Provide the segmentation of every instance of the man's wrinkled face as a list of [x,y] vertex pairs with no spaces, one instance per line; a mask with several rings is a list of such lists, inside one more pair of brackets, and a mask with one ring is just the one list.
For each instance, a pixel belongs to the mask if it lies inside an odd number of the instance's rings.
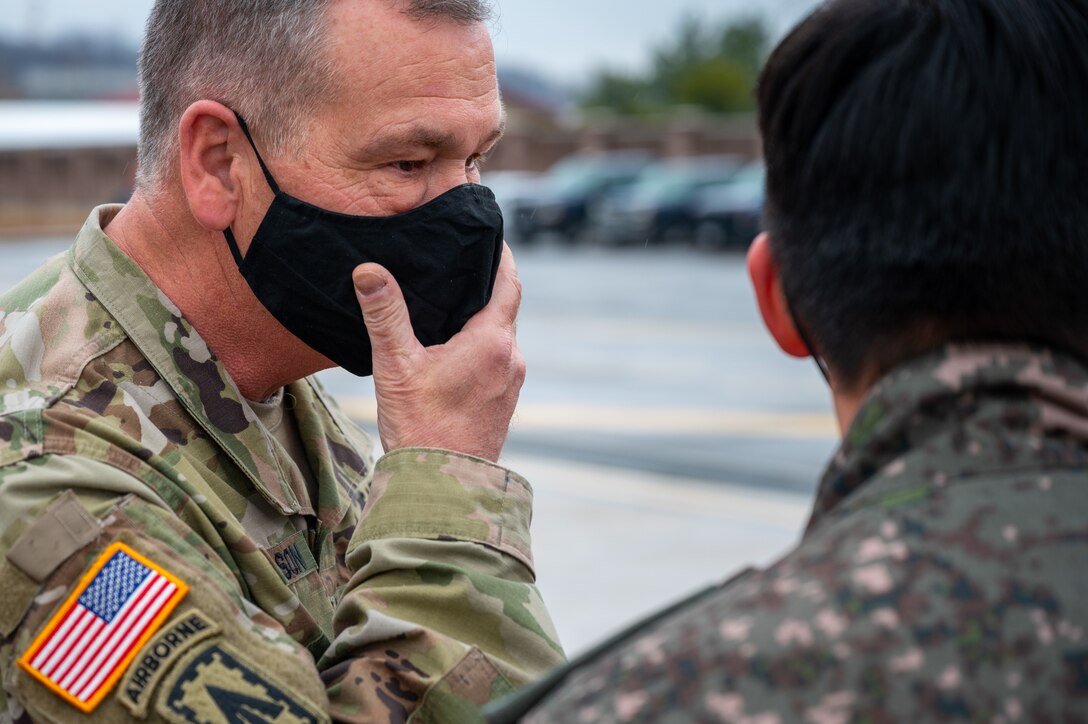
[[462,24],[446,18],[417,20],[382,0],[339,0],[331,5],[328,29],[330,58],[337,88],[330,99],[314,99],[307,137],[299,153],[268,160],[272,172],[283,191],[326,209],[354,215],[389,215],[410,210],[463,183],[479,183],[479,163],[501,137],[503,117],[490,38],[484,23]]

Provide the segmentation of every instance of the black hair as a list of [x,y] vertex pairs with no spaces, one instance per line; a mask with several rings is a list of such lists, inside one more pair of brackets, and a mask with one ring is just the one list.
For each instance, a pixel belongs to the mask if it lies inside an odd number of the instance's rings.
[[757,92],[768,177],[765,219],[787,297],[799,322],[839,379],[850,385],[951,340],[1007,340],[1050,343],[1083,351],[1088,347],[1088,0],[830,0],[799,26],[776,49],[763,72]]

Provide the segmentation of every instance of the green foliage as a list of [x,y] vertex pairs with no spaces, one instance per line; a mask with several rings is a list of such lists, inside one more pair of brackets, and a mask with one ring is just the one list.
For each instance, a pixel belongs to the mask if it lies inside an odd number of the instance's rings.
[[696,106],[710,111],[722,113],[749,110],[752,106],[752,98],[753,76],[737,64],[716,58],[693,67],[678,77],[674,91],[674,99],[681,104]]
[[595,82],[591,97],[585,101],[588,106],[605,107],[624,115],[640,115],[651,112],[660,105],[652,89],[640,78],[603,70],[598,76]]
[[757,19],[742,20],[716,27],[708,25],[695,16],[687,16],[680,23],[673,39],[655,50],[650,71],[642,77],[607,71],[599,72],[583,99],[583,106],[593,108],[606,108],[623,115],[643,115],[661,112],[678,105],[694,106],[713,112],[746,112],[754,109],[754,85],[769,48],[769,36],[763,22]]

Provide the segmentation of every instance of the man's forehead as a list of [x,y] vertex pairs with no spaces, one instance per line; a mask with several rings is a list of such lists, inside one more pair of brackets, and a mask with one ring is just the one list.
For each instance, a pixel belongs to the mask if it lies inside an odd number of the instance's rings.
[[400,6],[381,1],[354,1],[337,3],[332,8],[327,31],[333,72],[342,77],[356,75],[355,80],[370,80],[369,86],[376,88],[388,87],[388,81],[395,79],[401,81],[432,76],[465,74],[476,80],[494,79],[494,59],[490,35],[484,23],[469,23],[439,16],[420,19],[403,12]]
[[358,161],[384,160],[397,149],[408,150],[441,146],[452,152],[471,154],[482,150],[478,147],[501,132],[503,114],[489,32],[485,23],[466,23],[448,19],[415,19],[384,0],[342,0],[329,7],[327,61],[335,82],[327,97],[315,100],[307,122],[315,140],[322,139]]
[[416,19],[383,2],[356,2],[340,2],[333,7],[329,27],[329,61],[336,80],[336,103],[368,115],[381,115],[391,105],[409,104],[424,112],[429,101],[466,101],[480,106],[495,102],[497,83],[493,52],[487,27],[482,23],[464,23],[449,19]]

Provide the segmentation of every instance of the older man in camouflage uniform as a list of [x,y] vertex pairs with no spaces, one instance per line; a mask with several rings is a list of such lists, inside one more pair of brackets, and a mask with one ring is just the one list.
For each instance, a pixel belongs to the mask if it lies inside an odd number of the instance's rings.
[[494,722],[693,722],[1088,721],[1088,294],[1088,123],[1088,4],[1080,0],[831,0],[784,40],[769,62],[759,86],[761,123],[768,166],[767,232],[750,249],[749,264],[759,306],[770,331],[784,351],[800,356],[815,352],[824,359],[845,440],[819,484],[811,518],[798,547],[774,564],[711,588],[634,627],[494,709]]
[[[501,112],[482,6],[470,1],[160,2],[152,13],[142,58],[143,118],[139,185],[131,204],[94,210],[69,252],[53,260],[0,299],[0,668],[4,721],[144,720],[180,722],[472,720],[480,704],[562,661],[555,633],[535,587],[528,530],[532,494],[526,481],[496,465],[524,372],[512,333],[520,291],[507,250],[489,303],[448,346],[424,349],[415,340],[398,287],[380,266],[359,269],[360,297],[372,344],[385,455],[374,465],[369,438],[344,417],[309,374],[332,364],[281,327],[244,286],[221,234],[229,225],[245,245],[270,200],[258,162],[232,111],[246,113],[283,185],[341,212],[382,216],[410,209],[457,185],[479,180],[476,162],[501,131]],[[416,118],[433,124],[426,139],[357,150],[391,127],[410,134]]]

